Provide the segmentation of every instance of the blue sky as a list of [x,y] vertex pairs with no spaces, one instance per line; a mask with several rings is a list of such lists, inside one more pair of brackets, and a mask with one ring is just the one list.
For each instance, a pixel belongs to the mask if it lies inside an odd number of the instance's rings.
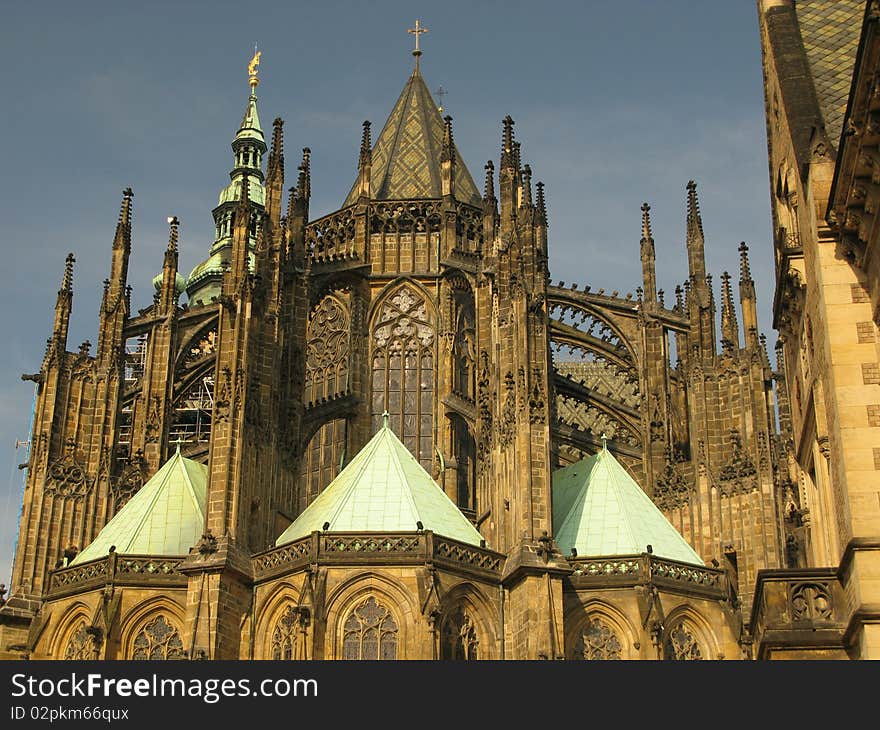
[[129,278],[134,310],[151,302],[151,279],[161,268],[169,215],[180,217],[180,269],[185,273],[206,256],[213,234],[211,210],[232,166],[230,146],[248,98],[246,67],[256,42],[263,51],[258,105],[265,130],[277,115],[285,119],[285,147],[289,180],[304,146],[312,148],[312,217],[337,209],[354,181],[362,120],[371,119],[377,134],[412,69],[412,37],[406,33],[417,16],[430,31],[422,37],[422,71],[430,89],[445,88],[444,110],[453,116],[457,146],[479,186],[486,159],[498,160],[503,116],[513,116],[524,159],[546,186],[552,279],[628,293],[639,285],[640,204],[651,203],[659,284],[669,294],[686,277],[684,188],[689,178],[698,182],[707,246],[707,264],[718,286],[721,271],[738,272],[737,245],[749,242],[759,301],[760,324],[772,349],[777,334],[771,329],[772,255],[760,49],[756,7],[750,0],[582,0],[578,2],[286,2],[82,2],[7,3],[0,29],[0,87],[5,101],[0,117],[5,173],[0,179],[1,265],[0,320],[5,348],[0,355],[0,583],[8,583],[21,494],[23,448],[16,452],[15,441],[28,438],[33,388],[18,376],[39,369],[67,251],[76,253],[74,309],[68,348],[97,338],[97,310],[123,188],[135,190],[133,244]]

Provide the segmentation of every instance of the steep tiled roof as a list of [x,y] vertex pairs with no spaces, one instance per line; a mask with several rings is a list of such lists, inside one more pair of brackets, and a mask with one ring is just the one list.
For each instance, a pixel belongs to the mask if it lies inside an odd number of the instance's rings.
[[840,138],[842,124],[848,98],[864,9],[864,0],[796,0],[796,11],[802,39],[813,79],[820,108],[830,140],[836,146]]
[[[436,199],[442,197],[440,164],[444,127],[440,112],[417,68],[407,82],[372,150],[371,173],[371,196],[377,200]],[[455,198],[475,206],[481,206],[481,197],[470,174],[456,148]],[[357,200],[357,180],[342,206],[348,206]]]

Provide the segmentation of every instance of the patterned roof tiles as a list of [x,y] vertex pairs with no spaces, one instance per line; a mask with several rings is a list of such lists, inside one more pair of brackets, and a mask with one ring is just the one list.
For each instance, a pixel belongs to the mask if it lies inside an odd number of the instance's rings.
[[802,38],[827,133],[835,146],[840,138],[851,82],[864,8],[864,0],[797,0],[796,10]]

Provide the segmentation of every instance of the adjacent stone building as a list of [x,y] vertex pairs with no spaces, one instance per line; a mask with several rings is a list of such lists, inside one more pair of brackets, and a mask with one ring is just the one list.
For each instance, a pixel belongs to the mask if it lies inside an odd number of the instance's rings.
[[[12,593],[0,612],[0,652],[36,658],[387,659],[727,659],[772,656],[771,645],[820,656],[864,656],[870,641],[859,628],[844,635],[845,602],[859,584],[828,568],[836,549],[850,572],[860,572],[868,543],[850,540],[846,554],[825,521],[839,508],[833,488],[806,485],[793,431],[806,391],[794,402],[788,338],[773,368],[757,323],[757,301],[745,243],[740,248],[737,307],[731,277],[724,271],[717,290],[705,266],[703,223],[695,182],[684,186],[688,272],[669,307],[657,285],[649,205],[641,209],[641,239],[630,242],[644,272],[634,295],[551,281],[545,187],[534,178],[509,116],[502,121],[500,160],[486,162],[481,193],[455,145],[451,117],[442,117],[421,74],[417,49],[415,66],[377,139],[364,122],[356,178],[339,211],[310,218],[310,152],[305,147],[286,203],[282,120],[276,119],[267,146],[257,109],[258,56],[249,68],[250,94],[233,144],[233,170],[213,212],[217,235],[207,257],[187,277],[178,272],[178,222],[174,217],[152,306],[131,312],[127,268],[131,249],[133,192],[126,189],[113,242],[95,353],[87,342],[70,353],[67,332],[73,297],[73,255],[66,261],[51,337],[39,372],[24,377],[39,384]],[[825,517],[808,520],[807,489],[824,490]],[[761,4],[766,55],[775,33]],[[801,165],[790,182],[806,200]]]

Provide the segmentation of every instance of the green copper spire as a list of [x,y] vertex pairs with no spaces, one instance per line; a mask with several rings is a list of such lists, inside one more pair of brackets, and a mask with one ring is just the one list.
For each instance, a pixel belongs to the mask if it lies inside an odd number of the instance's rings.
[[[242,121],[232,143],[234,166],[230,173],[230,183],[220,191],[217,207],[212,211],[215,223],[215,240],[211,248],[209,258],[196,266],[188,276],[186,290],[191,303],[207,303],[219,295],[224,266],[228,263],[232,244],[233,226],[233,212],[242,195],[242,181],[247,175],[249,200],[253,208],[261,212],[265,205],[264,174],[262,168],[262,163],[267,147],[258,114],[256,88],[259,83],[258,67],[262,52],[256,52],[248,66],[250,93]],[[255,246],[256,236],[254,231],[250,237],[249,243],[251,250]],[[250,257],[250,267],[253,272],[253,253]]]
[[610,452],[604,444],[599,453],[556,471],[552,476],[554,538],[565,555],[569,554],[574,546],[578,556],[588,557],[634,555],[646,552],[649,543],[657,556],[698,565],[704,565],[702,560]]
[[276,540],[276,545],[281,545],[308,535],[313,531],[394,532],[413,532],[419,529],[431,530],[437,534],[474,545],[480,545],[482,537],[391,430],[386,417],[380,430],[326,488]]
[[92,543],[79,553],[71,563],[77,564],[104,557],[114,548],[116,553],[136,555],[186,555],[191,547],[197,543],[204,530],[207,469],[204,465],[183,457],[178,447],[177,451],[157,472],[116,514],[103,528]]

